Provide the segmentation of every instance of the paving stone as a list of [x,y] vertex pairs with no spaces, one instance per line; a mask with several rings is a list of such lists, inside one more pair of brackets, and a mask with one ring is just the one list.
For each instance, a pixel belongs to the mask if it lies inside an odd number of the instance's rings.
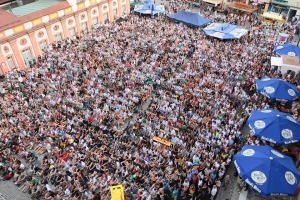
[[27,194],[29,193],[24,193],[20,190],[18,188],[13,182],[14,181],[10,180],[8,181],[0,181],[0,192],[2,195],[2,199],[0,196],[0,200],[29,200],[31,199],[31,195]]

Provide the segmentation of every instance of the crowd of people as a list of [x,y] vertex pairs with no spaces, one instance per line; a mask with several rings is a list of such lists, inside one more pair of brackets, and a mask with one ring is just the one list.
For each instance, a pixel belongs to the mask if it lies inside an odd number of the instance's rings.
[[[259,22],[250,25],[248,34],[239,40],[225,41],[207,37],[201,29],[175,23],[162,16],[152,19],[144,16],[130,15],[128,21],[103,25],[100,29],[55,43],[46,49],[36,65],[26,71],[16,71],[7,73],[0,84],[0,140],[2,179],[4,181],[12,179],[21,191],[30,193],[33,199],[68,199],[73,200],[110,199],[110,186],[123,184],[126,199],[149,200],[196,199],[215,198],[220,187],[227,186],[230,180],[223,180],[232,158],[243,146],[242,128],[252,110],[270,107],[268,99],[259,97],[253,86],[255,80],[266,76],[283,78],[299,86],[299,73],[294,76],[277,72],[270,64],[270,57],[276,41],[270,41],[270,32],[279,33],[274,26],[264,26]],[[294,103],[290,112],[296,112],[298,104]],[[261,145],[262,141],[252,141],[252,145]]]

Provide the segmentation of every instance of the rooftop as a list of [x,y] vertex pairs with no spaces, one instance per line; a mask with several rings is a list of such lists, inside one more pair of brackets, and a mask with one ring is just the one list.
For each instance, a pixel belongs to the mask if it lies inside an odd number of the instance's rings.
[[11,9],[13,13],[10,12],[6,10],[0,8],[0,31],[6,30],[13,27],[17,26],[41,17],[47,15],[51,14],[60,10],[66,9],[66,8],[70,7],[69,3],[67,1],[63,0],[39,0],[39,1],[27,4],[19,7],[13,8]]
[[12,14],[16,15],[17,16],[23,16],[40,10],[53,6],[62,2],[64,2],[64,0],[39,0],[35,2],[34,2],[21,6],[13,8],[10,10]]

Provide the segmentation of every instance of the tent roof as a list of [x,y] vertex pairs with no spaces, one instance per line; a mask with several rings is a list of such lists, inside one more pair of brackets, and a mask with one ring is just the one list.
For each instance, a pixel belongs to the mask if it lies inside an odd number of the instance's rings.
[[[49,4],[47,3],[44,4],[42,3],[48,0],[44,0],[42,1],[40,0],[39,3],[41,3],[39,9],[35,8],[37,7],[31,9],[27,11],[25,11],[29,13],[20,17],[21,13],[20,9],[18,12],[18,16],[17,13],[10,13],[5,10],[1,9],[0,10],[0,31],[5,30],[6,30],[13,27],[41,17],[52,13],[57,12],[57,10],[61,10],[70,7],[70,4],[66,1],[55,0],[50,4],[54,4],[51,7],[49,2]],[[19,6],[21,10],[21,7],[25,7],[24,9],[29,5],[34,5],[38,2],[32,2],[34,3],[27,4],[23,6]],[[46,5],[50,6],[42,9],[42,5],[46,6]],[[26,12],[24,11],[23,15]]]
[[209,35],[217,38],[224,39],[237,39],[241,37],[246,34],[247,34],[248,30],[245,29],[228,23],[211,23],[210,25],[205,28],[204,27],[204,32]]
[[220,24],[220,26],[218,26],[218,27],[213,30],[215,31],[225,33],[229,33],[237,27],[236,25],[228,24]]
[[210,22],[212,21],[201,16],[200,15],[195,13],[182,10],[180,12],[167,16],[171,19],[187,24],[193,26],[200,27],[205,25]]
[[154,15],[156,14],[165,12],[165,7],[162,5],[153,4],[147,3],[142,4],[144,5],[135,5],[134,10],[136,12],[143,14],[149,14],[153,13]]
[[61,3],[65,1],[63,0],[41,0],[21,6],[11,9],[13,14],[17,16],[22,16],[38,11],[55,5]]

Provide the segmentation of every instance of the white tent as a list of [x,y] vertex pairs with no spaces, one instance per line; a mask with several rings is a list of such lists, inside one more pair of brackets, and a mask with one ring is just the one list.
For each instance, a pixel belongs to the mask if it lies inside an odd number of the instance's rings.
[[271,65],[274,66],[278,66],[278,70],[280,70],[282,74],[284,74],[289,70],[294,71],[296,73],[300,70],[300,66],[299,59],[297,56],[293,56],[283,55],[280,57],[271,57]]

